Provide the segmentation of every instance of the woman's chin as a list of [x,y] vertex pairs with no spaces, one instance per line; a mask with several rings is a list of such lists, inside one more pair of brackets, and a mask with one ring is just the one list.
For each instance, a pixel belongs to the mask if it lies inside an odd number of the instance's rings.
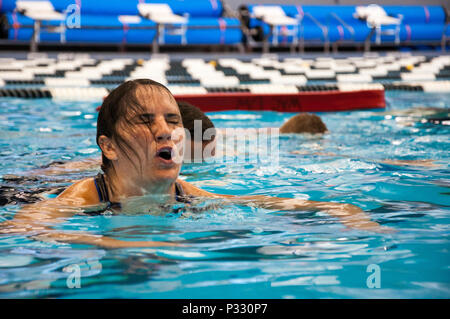
[[161,168],[153,170],[148,174],[149,178],[157,182],[159,181],[163,182],[164,181],[175,181],[178,177],[180,169],[180,165],[175,165],[171,167],[169,167]]

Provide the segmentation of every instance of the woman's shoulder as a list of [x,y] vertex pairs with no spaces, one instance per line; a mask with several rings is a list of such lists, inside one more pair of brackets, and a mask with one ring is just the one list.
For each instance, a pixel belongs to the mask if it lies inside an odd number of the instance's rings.
[[211,193],[207,191],[201,189],[197,187],[190,183],[180,179],[177,179],[177,183],[179,183],[182,187],[186,195],[189,195],[201,197],[208,197],[223,198],[227,198],[234,197],[231,195],[224,195]]
[[57,197],[58,200],[62,200],[77,201],[81,205],[97,205],[100,201],[98,194],[97,189],[95,185],[94,178],[86,178],[74,183],[70,186]]
[[183,190],[186,195],[190,195],[204,197],[211,197],[215,195],[199,188],[190,183],[180,179],[176,179],[178,180],[176,182],[182,186]]

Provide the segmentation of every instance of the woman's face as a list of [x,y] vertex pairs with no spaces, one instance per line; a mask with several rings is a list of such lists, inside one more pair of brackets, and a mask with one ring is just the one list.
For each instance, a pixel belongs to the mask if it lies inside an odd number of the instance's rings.
[[126,119],[118,122],[117,133],[124,139],[131,150],[127,150],[126,154],[122,151],[118,151],[118,162],[130,178],[133,176],[142,183],[173,182],[178,176],[183,158],[184,142],[185,136],[180,113],[175,100],[168,92],[161,88],[148,86],[140,86],[136,91],[136,97],[140,107],[128,113]]

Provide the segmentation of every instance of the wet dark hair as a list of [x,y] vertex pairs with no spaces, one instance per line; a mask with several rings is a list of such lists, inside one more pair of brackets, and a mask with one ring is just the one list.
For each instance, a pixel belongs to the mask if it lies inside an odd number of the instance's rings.
[[285,123],[280,127],[280,133],[313,133],[311,134],[320,133],[324,133],[327,131],[327,127],[323,122],[320,117],[314,114],[305,113],[301,113],[296,115],[291,118]]
[[[144,109],[136,94],[138,88],[143,86],[159,90],[168,94],[173,98],[173,97],[169,90],[163,85],[155,81],[148,79],[137,79],[124,82],[112,91],[110,93],[104,100],[100,108],[97,121],[97,130],[96,141],[99,146],[99,137],[103,135],[114,140],[120,149],[129,157],[129,156],[125,149],[135,152],[121,136],[117,132],[117,126],[120,119],[125,119],[125,123],[129,123],[129,119],[126,117],[130,114],[137,113]],[[111,162],[102,152],[102,163],[101,168],[105,173],[111,166]]]
[[[202,142],[208,143],[215,138],[216,133],[214,125],[208,116],[197,107],[187,102],[183,101],[178,101],[178,104],[180,111],[184,128],[188,130],[191,136],[191,138],[195,138],[194,131],[194,120],[201,120],[202,124]],[[206,130],[210,129],[214,129],[213,134],[210,139],[203,141],[203,137]]]

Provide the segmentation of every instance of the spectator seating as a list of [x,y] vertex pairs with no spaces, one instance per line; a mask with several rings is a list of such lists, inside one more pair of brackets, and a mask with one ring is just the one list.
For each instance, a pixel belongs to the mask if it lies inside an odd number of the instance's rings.
[[[370,50],[370,43],[372,35],[375,34],[375,38],[376,44],[381,44],[381,35],[389,35],[394,36],[396,45],[400,44],[400,27],[402,20],[403,16],[399,15],[396,17],[389,16],[384,9],[380,5],[372,4],[367,6],[357,6],[354,16],[356,18],[366,21],[367,26],[371,28],[371,31],[367,37],[365,42],[365,46],[366,50]],[[391,28],[388,29],[389,25]]]
[[[241,6],[239,10],[244,31],[248,42],[254,45],[266,41],[274,46],[290,45],[298,40],[301,51],[303,44],[312,45],[319,44],[327,50],[329,45],[336,47],[343,43],[354,45],[360,45],[369,43],[381,45],[386,44],[400,44],[410,45],[427,43],[428,44],[440,44],[444,36],[446,15],[444,7],[438,6],[422,6],[406,5],[399,6],[389,5],[376,7],[386,14],[383,21],[378,18],[372,18],[368,20],[363,16],[358,16],[357,6],[342,5],[326,6],[314,5],[306,6],[277,4],[278,8],[283,10],[286,16],[298,20],[298,25],[271,26],[270,21],[262,19],[255,14],[255,10],[263,6],[276,6],[266,4],[262,5],[254,4]],[[299,30],[296,37],[293,32],[295,27]],[[274,32],[274,28],[279,28],[278,32]],[[288,29],[289,33],[282,31]]]
[[[0,0],[0,38],[8,39],[8,43],[53,43],[115,45],[151,45],[156,53],[160,45],[184,46],[197,45],[235,45],[239,47],[244,42],[249,47],[262,46],[267,52],[269,47],[277,47],[284,46],[303,51],[306,46],[319,46],[328,51],[331,46],[335,51],[339,46],[348,45],[370,49],[370,45],[419,45],[426,44],[446,46],[450,37],[450,28],[446,19],[448,15],[442,6],[390,5],[367,7],[348,5],[309,5],[257,4],[242,5],[239,10],[239,19],[235,17],[226,9],[225,0],[33,0]],[[38,3],[33,10],[28,10],[21,3],[27,3],[33,7],[33,2]],[[373,15],[376,10],[379,14]]]
[[58,21],[60,26],[46,26],[46,31],[49,32],[59,33],[61,43],[65,43],[65,23],[66,17],[65,13],[61,13],[55,10],[52,4],[48,1],[28,1],[20,0],[16,2],[16,11],[25,16],[33,20],[34,20],[34,24],[33,33],[31,40],[31,50],[35,52],[37,44],[40,40],[40,36],[43,26],[45,26],[44,21]]
[[[219,0],[168,0],[164,1],[156,0],[97,0],[93,1],[73,0],[46,0],[48,4],[52,5],[56,12],[66,15],[68,21],[79,18],[79,24],[66,25],[63,37],[66,43],[93,43],[123,45],[128,44],[153,44],[155,40],[158,44],[185,45],[240,45],[242,41],[242,33],[239,19],[224,16],[224,8]],[[15,0],[1,0],[0,4],[1,26],[5,38],[18,41],[30,41],[33,33],[35,18],[23,14],[18,10]],[[181,16],[183,28],[176,27],[168,28],[166,32],[158,34],[159,26],[175,25],[179,22],[163,23],[161,14],[157,18],[144,8],[146,4],[161,4],[167,12],[172,12],[172,16]],[[61,38],[45,29],[41,29],[38,39],[42,42],[62,43]],[[55,26],[60,25],[60,21],[52,19],[41,19],[43,26]]]
[[[287,16],[286,14],[280,6],[272,6],[253,6],[253,13],[255,18],[261,21],[266,24],[270,26],[270,33],[272,40],[273,45],[278,45],[278,34],[280,30],[285,36],[289,35],[293,37],[291,49],[297,44],[298,27],[300,23],[300,20],[298,16],[294,18]],[[267,41],[264,41],[265,46],[265,51],[267,51]]]

